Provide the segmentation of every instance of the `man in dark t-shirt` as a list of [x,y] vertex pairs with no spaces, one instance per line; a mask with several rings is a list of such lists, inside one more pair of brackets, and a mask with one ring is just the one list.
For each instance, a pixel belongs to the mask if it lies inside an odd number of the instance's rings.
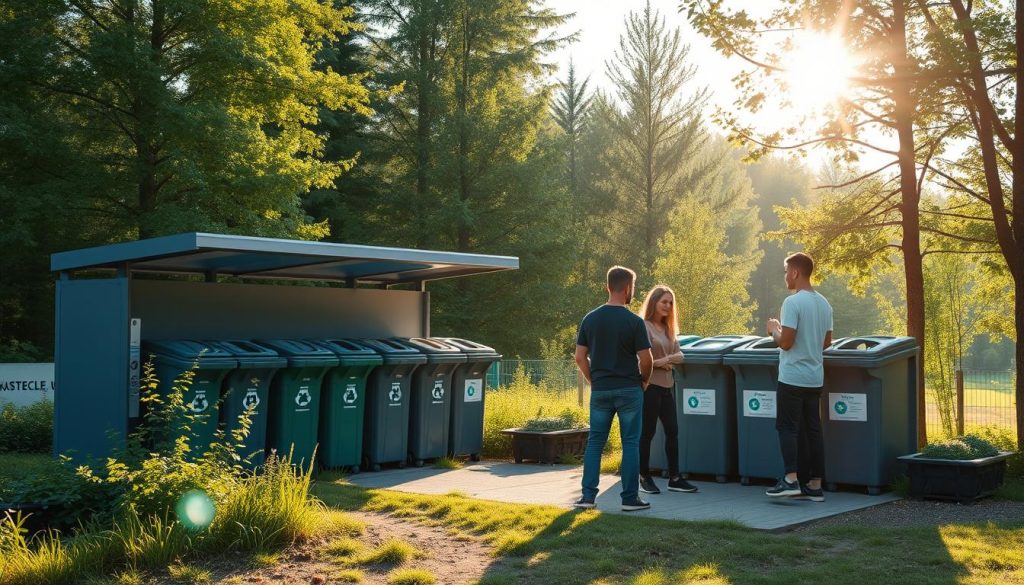
[[639,443],[642,427],[643,392],[653,371],[653,358],[646,328],[642,319],[631,312],[627,306],[632,298],[635,282],[635,272],[620,266],[613,266],[607,273],[608,302],[588,313],[581,323],[578,333],[575,360],[585,378],[591,383],[590,414],[590,433],[584,457],[584,469],[582,481],[582,497],[574,503],[578,508],[594,508],[598,492],[601,456],[609,434],[613,417],[618,413],[622,448],[622,460],[620,474],[622,481],[622,510],[629,511],[648,509],[650,505],[639,498]]

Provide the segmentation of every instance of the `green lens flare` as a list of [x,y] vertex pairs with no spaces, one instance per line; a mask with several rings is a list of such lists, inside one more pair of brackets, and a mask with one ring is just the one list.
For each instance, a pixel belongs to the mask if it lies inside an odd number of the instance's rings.
[[179,500],[176,506],[176,511],[179,521],[186,527],[193,530],[204,529],[211,524],[215,516],[215,506],[213,502],[203,491],[193,490],[184,494]]

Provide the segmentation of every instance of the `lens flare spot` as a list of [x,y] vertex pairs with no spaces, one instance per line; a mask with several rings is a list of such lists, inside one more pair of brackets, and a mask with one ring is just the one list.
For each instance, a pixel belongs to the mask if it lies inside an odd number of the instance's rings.
[[211,524],[215,516],[215,504],[203,491],[193,490],[184,494],[178,501],[176,508],[177,517],[182,524],[188,528],[195,530],[204,529]]

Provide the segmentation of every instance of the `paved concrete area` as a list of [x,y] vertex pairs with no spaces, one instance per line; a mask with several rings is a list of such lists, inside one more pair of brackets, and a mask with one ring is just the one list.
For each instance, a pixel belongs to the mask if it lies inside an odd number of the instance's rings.
[[[354,484],[369,488],[382,488],[421,494],[441,494],[458,492],[477,498],[515,503],[545,504],[568,507],[579,497],[582,468],[578,466],[516,464],[504,462],[482,462],[459,469],[411,468],[360,473],[347,478]],[[752,528],[776,531],[823,518],[896,500],[897,496],[886,494],[876,496],[850,492],[826,492],[826,502],[802,501],[764,496],[764,485],[743,486],[738,483],[692,482],[700,488],[699,493],[689,494],[664,491],[667,480],[658,479],[663,492],[657,495],[641,494],[653,505],[650,510],[628,514],[674,520],[732,520]],[[600,483],[600,493],[597,500],[598,509],[607,513],[623,513],[620,508],[620,485],[618,476],[602,475]]]

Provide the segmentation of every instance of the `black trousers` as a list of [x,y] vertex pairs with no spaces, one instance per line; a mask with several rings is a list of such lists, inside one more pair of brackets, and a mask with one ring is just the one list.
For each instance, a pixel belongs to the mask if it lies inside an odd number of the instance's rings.
[[640,458],[640,475],[645,476],[650,476],[649,464],[651,449],[651,443],[657,428],[657,420],[661,420],[665,436],[665,447],[670,477],[679,476],[678,427],[675,399],[671,388],[650,384],[644,393],[643,404],[643,424],[639,450]]
[[822,392],[822,387],[811,388],[794,386],[779,381],[777,389],[777,408],[776,427],[785,469],[785,473],[798,473],[801,482],[813,478],[822,478],[824,473],[824,446],[819,405]]

